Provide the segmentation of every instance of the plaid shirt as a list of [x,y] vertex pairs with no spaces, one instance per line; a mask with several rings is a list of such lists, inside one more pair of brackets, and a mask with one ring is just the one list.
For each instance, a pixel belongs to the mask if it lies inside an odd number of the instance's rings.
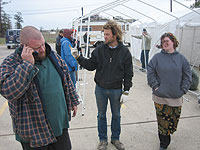
[[[31,147],[39,147],[47,145],[56,142],[56,139],[45,115],[44,110],[42,106],[42,96],[36,78],[38,72],[38,68],[37,68],[27,61],[23,61],[20,54],[14,53],[4,59],[4,60],[0,67],[0,92],[8,101],[10,113],[13,123],[13,128],[14,132],[24,139],[25,141],[29,142]],[[64,74],[63,83],[63,87],[68,108],[69,112],[71,111],[73,106],[79,105],[78,96],[71,80],[68,69],[66,64],[58,55],[51,51],[57,60],[59,66],[62,70]],[[49,45],[46,44],[46,49],[51,50]],[[48,57],[52,57],[49,54]]]

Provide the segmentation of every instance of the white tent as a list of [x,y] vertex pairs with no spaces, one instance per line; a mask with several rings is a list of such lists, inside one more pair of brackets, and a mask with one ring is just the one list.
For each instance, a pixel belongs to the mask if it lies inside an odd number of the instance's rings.
[[180,21],[179,32],[179,37],[182,37],[179,39],[180,43],[179,49],[182,54],[184,54],[191,64],[195,66],[199,66],[200,65],[200,9],[199,9],[197,10],[196,10],[199,14],[192,12],[180,18],[181,22]]
[[[160,0],[155,0],[151,2],[151,4],[147,3],[143,0],[116,0],[103,6],[97,8],[93,10],[88,14],[78,18],[75,18],[73,21],[74,28],[77,29],[79,22],[81,28],[80,32],[82,32],[82,23],[83,19],[87,18],[87,23],[88,35],[89,33],[91,15],[102,14],[109,16],[118,16],[129,17],[126,19],[135,19],[138,21],[132,25],[131,30],[131,34],[141,34],[142,28],[146,28],[152,36],[152,49],[150,53],[150,58],[156,53],[161,51],[154,46],[159,43],[159,40],[161,35],[166,32],[171,32],[175,34],[180,40],[180,51],[188,58],[194,59],[189,55],[183,53],[187,52],[190,54],[200,46],[198,46],[199,34],[199,29],[198,25],[200,21],[199,22],[200,17],[198,13],[192,12],[191,16],[187,18],[188,15],[183,16],[185,13],[177,14],[175,15],[166,11],[162,8],[163,5],[159,5]],[[131,37],[131,51],[134,58],[139,59],[140,56],[141,44],[139,40],[135,40]],[[193,29],[193,25],[190,29],[195,33],[190,36],[193,37],[193,41],[191,40],[192,38],[188,39],[188,42],[185,42],[189,34],[185,33],[191,24],[194,25],[195,29]],[[85,102],[85,86],[83,90],[82,107],[82,113],[84,116]],[[195,42],[197,43],[197,46],[193,46],[189,47],[189,44],[187,48],[190,52],[184,50],[184,44]],[[86,83],[86,73],[84,70],[84,86]],[[143,17],[148,18],[148,21],[141,19]],[[86,49],[86,55],[88,51],[88,45]],[[162,4],[165,2],[162,0]],[[142,5],[136,5],[140,3]],[[196,31],[197,27],[198,27],[198,31]],[[189,59],[190,63],[192,61]],[[188,9],[188,11],[192,11]],[[160,15],[160,17],[156,15]],[[180,17],[181,15],[184,17]],[[89,40],[87,37],[87,41]],[[190,19],[193,18],[195,19]]]
[[[142,29],[146,28],[149,34],[151,35],[152,39],[151,47],[150,58],[156,53],[160,51],[157,47],[155,46],[160,44],[160,38],[163,33],[167,32],[171,32],[176,35],[177,38],[180,43],[178,49],[188,60],[192,65],[199,66],[200,63],[200,9],[196,9],[196,11],[196,12],[191,12],[190,10],[187,10],[179,12],[172,14],[178,18],[175,19],[170,16],[166,16],[163,18],[157,19],[156,22],[143,19],[140,20],[140,22],[136,22],[131,25],[131,34],[134,35],[141,35]],[[140,40],[133,38],[130,40],[132,41],[131,46],[131,51],[133,55],[136,59],[140,59],[141,45],[141,40]],[[195,13],[199,11],[199,15],[198,13]]]

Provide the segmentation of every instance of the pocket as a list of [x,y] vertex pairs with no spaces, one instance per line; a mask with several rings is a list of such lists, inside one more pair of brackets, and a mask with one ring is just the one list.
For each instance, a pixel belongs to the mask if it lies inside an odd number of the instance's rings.
[[153,93],[159,94],[158,93],[158,92],[160,88],[161,87],[157,87],[157,90],[153,89]]
[[160,97],[165,97],[165,91],[164,86],[165,85],[161,84],[160,85],[156,91],[154,89],[154,94]]

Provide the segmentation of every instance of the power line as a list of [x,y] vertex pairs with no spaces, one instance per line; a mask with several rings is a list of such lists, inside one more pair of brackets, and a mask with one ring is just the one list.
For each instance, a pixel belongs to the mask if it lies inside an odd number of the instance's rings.
[[53,10],[60,9],[58,10],[63,9],[70,9],[75,8],[80,9],[81,7],[85,7],[96,6],[102,4],[106,4],[104,3],[100,3],[96,4],[86,5],[82,5],[71,7],[59,7],[55,8],[41,9],[35,9],[29,10],[31,9],[25,10],[9,10],[5,12],[17,12],[18,11],[23,12],[27,12],[40,11]]
[[[71,10],[64,10],[56,11],[44,12],[30,13],[22,13],[23,16],[28,15],[37,15],[46,14],[59,13],[63,13],[64,12],[65,13],[73,11],[77,11],[80,9],[73,9]],[[11,14],[9,15],[13,15],[15,14]]]

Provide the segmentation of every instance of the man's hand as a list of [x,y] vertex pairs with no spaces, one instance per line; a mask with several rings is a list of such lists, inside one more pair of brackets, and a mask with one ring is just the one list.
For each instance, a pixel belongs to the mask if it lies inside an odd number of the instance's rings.
[[75,117],[77,113],[77,106],[73,106],[72,109],[73,113],[72,117]]
[[159,90],[158,89],[158,88],[159,87],[155,88],[155,91]]
[[35,64],[35,60],[32,53],[34,52],[34,50],[28,46],[24,45],[21,56],[23,60],[24,60],[28,61],[34,65]]
[[124,91],[121,96],[120,103],[121,105],[125,103],[126,102],[127,102],[129,94],[129,91]]
[[79,57],[78,53],[78,49],[76,48],[72,48],[71,51],[72,56],[77,59]]

